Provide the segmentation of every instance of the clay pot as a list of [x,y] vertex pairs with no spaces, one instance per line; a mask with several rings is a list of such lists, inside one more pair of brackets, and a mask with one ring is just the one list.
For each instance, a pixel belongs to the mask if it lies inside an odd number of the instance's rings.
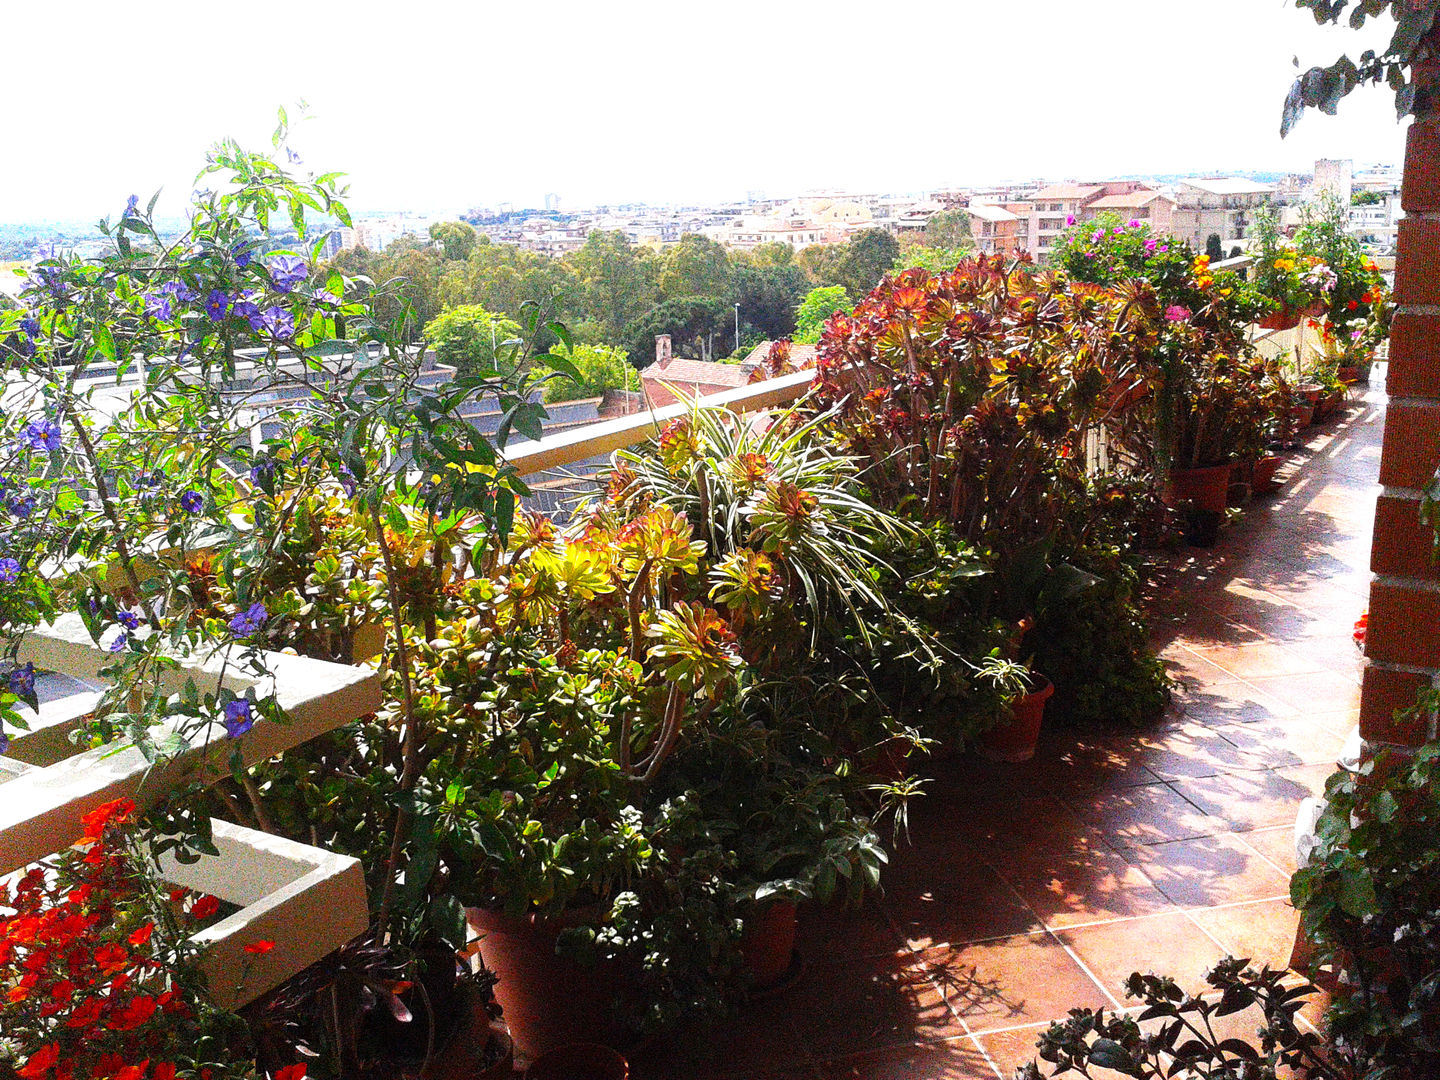
[[595,1043],[575,1043],[547,1052],[533,1061],[524,1072],[524,1080],[628,1080],[630,1073],[627,1060],[611,1048]]
[[1281,486],[1274,478],[1282,460],[1279,456],[1268,455],[1257,460],[1254,464],[1251,481],[1252,491],[1258,494],[1277,490]]
[[587,967],[555,952],[561,931],[593,922],[596,913],[585,909],[548,920],[531,915],[517,917],[485,909],[467,908],[467,918],[472,931],[480,935],[479,950],[484,965],[498,976],[494,992],[518,1051],[531,1059],[569,1044],[584,1041],[622,1044],[626,1034],[612,1004],[624,976],[612,963]]
[[1044,681],[1040,688],[1014,701],[1011,706],[1011,719],[979,735],[979,752],[987,759],[1008,762],[1023,762],[1031,759],[1035,752],[1042,723],[1045,703],[1055,690],[1053,684],[1042,676],[1036,676]]
[[754,907],[745,915],[743,932],[739,947],[745,969],[755,990],[761,992],[775,987],[785,979],[794,964],[797,921],[797,911],[795,903],[781,900]]
[[1167,479],[1162,492],[1162,499],[1169,507],[1178,507],[1188,504],[1199,510],[1224,513],[1232,466],[1227,463],[1190,469],[1173,469]]

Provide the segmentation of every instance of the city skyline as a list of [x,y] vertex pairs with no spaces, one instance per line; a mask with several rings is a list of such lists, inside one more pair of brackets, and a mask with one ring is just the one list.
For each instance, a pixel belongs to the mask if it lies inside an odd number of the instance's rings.
[[[1202,21],[1142,0],[1111,0],[1103,8],[1037,1],[1022,24],[990,6],[916,3],[894,17],[858,5],[736,4],[721,24],[650,2],[601,11],[566,2],[553,5],[542,25],[518,9],[462,9],[420,0],[408,22],[356,19],[338,23],[302,5],[261,1],[248,28],[227,12],[156,0],[120,10],[83,0],[61,33],[67,64],[42,50],[19,50],[12,63],[11,93],[29,114],[61,117],[25,127],[23,160],[0,178],[0,221],[93,220],[163,186],[160,213],[180,211],[207,146],[228,133],[251,147],[266,144],[277,105],[308,99],[313,114],[292,139],[308,166],[346,171],[358,209],[542,206],[546,193],[560,192],[562,208],[625,203],[664,205],[729,202],[756,188],[778,194],[822,188],[897,192],[1016,179],[1212,173],[1237,169],[1300,173],[1318,156],[1387,162],[1400,160],[1404,135],[1383,92],[1357,94],[1336,117],[1307,117],[1283,144],[1278,136],[1280,105],[1293,74],[1292,54],[1304,65],[1369,45],[1368,36],[1322,28],[1284,1],[1217,0]],[[198,57],[230,78],[189,82],[177,73],[154,95],[113,95],[111,44],[119,33],[152,35],[161,55]],[[54,18],[30,7],[18,13],[18,39],[56,38]]]

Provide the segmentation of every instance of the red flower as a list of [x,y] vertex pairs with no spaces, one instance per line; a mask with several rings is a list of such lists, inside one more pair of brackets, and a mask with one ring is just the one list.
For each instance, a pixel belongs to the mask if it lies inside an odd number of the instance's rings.
[[72,1028],[82,1028],[90,1026],[99,1020],[102,1010],[101,999],[92,997],[87,999],[74,1009],[66,1021],[66,1026]]
[[109,975],[124,969],[130,963],[130,954],[124,947],[117,944],[112,943],[102,946],[96,950],[94,959],[102,974]]
[[130,1000],[123,1008],[113,1013],[105,1025],[114,1031],[127,1031],[136,1029],[149,1021],[155,1014],[157,1007],[157,999],[143,995],[139,995]]
[[152,1072],[152,1080],[176,1080],[177,1068],[175,1064],[170,1062],[161,1062],[156,1064]]
[[271,951],[275,946],[275,942],[271,940],[259,940],[245,946],[243,951],[253,955],[263,955]]
[[143,946],[149,943],[153,934],[155,928],[153,923],[146,923],[146,924],[130,934],[127,940],[133,945],[138,947]]
[[59,1046],[55,1043],[50,1043],[42,1047],[30,1056],[25,1065],[16,1070],[17,1075],[28,1080],[40,1077],[54,1065],[59,1057]]
[[127,798],[121,798],[104,804],[82,817],[82,823],[85,827],[84,838],[89,839],[97,839],[102,836],[107,825],[114,823],[119,824],[129,820],[135,809],[133,801]]
[[280,1069],[275,1073],[274,1080],[303,1080],[306,1075],[306,1065],[303,1063],[297,1063]]
[[203,895],[195,900],[191,909],[192,916],[202,920],[212,916],[219,910],[219,901],[215,896]]

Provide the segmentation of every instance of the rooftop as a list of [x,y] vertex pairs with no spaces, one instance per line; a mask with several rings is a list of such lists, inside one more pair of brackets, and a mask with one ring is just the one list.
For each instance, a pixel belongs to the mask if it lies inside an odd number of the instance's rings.
[[1225,195],[1232,194],[1250,194],[1274,191],[1274,185],[1242,178],[1218,178],[1189,179],[1180,181],[1180,186],[1193,188],[1213,194]]

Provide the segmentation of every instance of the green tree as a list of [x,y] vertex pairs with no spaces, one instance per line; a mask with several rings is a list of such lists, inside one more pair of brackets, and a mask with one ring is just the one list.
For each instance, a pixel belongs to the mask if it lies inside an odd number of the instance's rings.
[[733,270],[730,303],[739,305],[739,314],[748,338],[777,339],[791,336],[795,329],[795,311],[808,286],[804,273],[794,263],[778,265],[740,265]]
[[455,367],[460,375],[474,375],[496,370],[497,352],[504,358],[503,344],[521,338],[521,327],[515,321],[477,305],[466,305],[446,310],[425,326],[425,336],[434,348],[439,362]]
[[[527,305],[537,305],[545,315],[543,322],[553,318],[568,320],[574,315],[574,302],[580,290],[573,271],[564,262],[505,243],[494,243],[482,234],[468,259],[445,264],[438,292],[444,308],[477,305],[525,324]],[[544,351],[556,342],[554,336],[542,331],[535,346]]]
[[1221,236],[1216,233],[1212,233],[1207,236],[1205,247],[1205,255],[1209,257],[1212,261],[1221,261],[1224,257],[1224,251]]
[[972,238],[968,211],[961,209],[943,211],[933,214],[926,223],[924,232],[927,246],[935,248],[968,248]]
[[850,312],[852,304],[846,289],[841,285],[815,287],[805,296],[796,313],[796,330],[793,340],[797,343],[811,344],[819,341],[826,320],[837,311]]
[[805,247],[796,254],[796,261],[812,286],[834,285],[838,279],[840,262],[845,252],[844,246],[815,244]]
[[895,237],[881,229],[871,228],[860,231],[851,237],[840,258],[833,283],[843,285],[852,297],[865,297],[892,268],[900,251],[899,244]]
[[476,230],[467,223],[459,221],[446,221],[433,224],[429,227],[429,234],[432,240],[441,245],[446,260],[462,260],[468,258],[476,243],[477,237]]
[[632,363],[641,369],[653,362],[656,336],[663,334],[671,335],[673,355],[709,360],[714,356],[717,342],[726,355],[729,351],[725,344],[728,330],[732,335],[731,323],[734,311],[722,300],[697,297],[687,297],[663,302],[627,327],[625,337]]
[[638,251],[621,231],[596,231],[588,235],[584,246],[565,260],[578,282],[577,313],[581,320],[594,326],[601,337],[607,340],[618,340],[625,326],[654,307],[660,300],[657,261],[647,252]]
[[676,245],[664,253],[659,276],[659,289],[666,300],[696,297],[724,299],[730,292],[731,267],[728,252],[717,242],[696,234],[685,234]]
[[[617,347],[601,345],[577,345],[571,352],[557,345],[547,354],[569,360],[579,371],[584,378],[579,382],[565,375],[558,375],[546,384],[545,398],[547,402],[567,401],[597,396],[610,389],[638,390],[640,386],[638,371],[628,362],[628,352]],[[539,357],[540,364],[544,365],[546,356]]]

